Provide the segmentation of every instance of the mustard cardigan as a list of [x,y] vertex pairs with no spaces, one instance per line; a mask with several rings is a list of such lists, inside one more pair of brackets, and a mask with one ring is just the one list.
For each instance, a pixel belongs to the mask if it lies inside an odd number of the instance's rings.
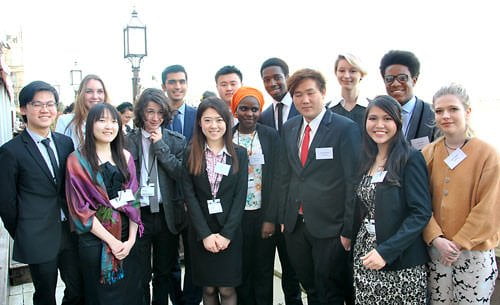
[[430,180],[430,189],[432,197],[433,215],[429,223],[424,230],[423,235],[425,241],[428,245],[437,237],[442,236],[457,243],[467,250],[487,250],[495,248],[499,244],[500,232],[499,226],[500,192],[500,162],[499,155],[493,147],[485,142],[476,138],[470,139],[461,150],[468,156],[452,170],[443,161],[449,156],[444,143],[444,138],[440,138],[424,148],[422,152],[427,164]]

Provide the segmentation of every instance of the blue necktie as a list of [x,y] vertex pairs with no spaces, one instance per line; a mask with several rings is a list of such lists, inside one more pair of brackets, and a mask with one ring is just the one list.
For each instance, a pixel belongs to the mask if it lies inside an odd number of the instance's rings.
[[174,115],[172,125],[172,130],[181,134],[182,134],[182,125],[179,117],[179,113],[178,111],[174,111]]

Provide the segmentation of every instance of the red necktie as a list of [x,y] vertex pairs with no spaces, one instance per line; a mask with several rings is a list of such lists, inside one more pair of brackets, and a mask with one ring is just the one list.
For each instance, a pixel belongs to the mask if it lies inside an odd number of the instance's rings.
[[306,125],[304,132],[304,135],[301,147],[300,157],[303,168],[307,160],[309,146],[310,138],[310,133],[311,129],[309,125]]

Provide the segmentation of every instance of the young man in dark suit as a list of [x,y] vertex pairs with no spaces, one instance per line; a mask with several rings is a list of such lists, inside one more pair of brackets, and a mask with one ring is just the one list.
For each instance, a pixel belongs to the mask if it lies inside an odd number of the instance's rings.
[[[287,64],[282,59],[276,58],[268,58],[261,66],[260,73],[266,90],[273,99],[273,104],[261,113],[259,122],[276,130],[281,134],[282,124],[298,114],[288,90],[286,82],[289,76],[289,69]],[[271,238],[274,242],[271,247],[277,248],[282,270],[282,280],[281,282],[286,305],[302,305],[301,292],[299,282],[288,257],[287,251],[284,237],[278,225],[275,232]],[[267,268],[274,269],[274,261],[273,259]],[[276,224],[278,218],[276,214]]]
[[[183,134],[188,144],[192,136],[196,118],[196,109],[186,104],[185,98],[188,87],[188,77],[184,67],[180,65],[171,65],[164,69],[162,73],[162,88],[169,98],[169,104],[174,113],[171,122],[166,125],[167,129]],[[202,296],[202,288],[197,286],[192,283],[191,268],[189,253],[189,247],[187,243],[187,225],[180,232],[182,239],[184,250],[184,258],[185,272],[183,289],[181,291],[181,270],[179,260],[175,265],[169,279],[169,292],[173,305],[197,305],[201,302]],[[182,188],[178,187],[177,191],[178,199],[183,201]]]
[[134,109],[134,123],[137,128],[127,135],[126,147],[133,156],[137,172],[137,177],[140,187],[141,216],[144,226],[144,232],[141,238],[138,238],[132,254],[133,258],[140,265],[144,298],[143,304],[150,304],[150,289],[149,283],[152,277],[153,287],[152,304],[168,304],[169,282],[169,274],[176,261],[179,229],[177,216],[179,208],[176,199],[176,186],[182,175],[182,159],[185,148],[184,138],[181,134],[162,128],[162,122],[170,120],[170,109],[166,102],[167,98],[160,89],[148,88],[141,95]]
[[285,236],[289,257],[301,283],[308,295],[308,305],[353,303],[352,279],[348,267],[348,254],[353,236],[354,204],[354,195],[360,136],[357,124],[349,119],[326,110],[324,106],[324,100],[326,92],[326,82],[319,72],[309,69],[296,71],[288,80],[288,87],[296,107],[301,115],[288,120],[284,125],[282,133],[282,150],[277,191],[280,208],[279,216]]
[[25,130],[15,138],[4,144],[0,149],[0,187],[3,191],[0,201],[0,215],[7,230],[14,241],[13,260],[28,264],[35,289],[32,302],[36,305],[45,304],[56,305],[55,294],[59,270],[66,287],[62,304],[83,304],[83,287],[78,262],[77,235],[71,232],[68,219],[69,215],[65,195],[65,166],[67,157],[73,150],[73,144],[70,138],[61,134],[51,132],[50,128],[57,115],[58,94],[54,87],[42,81],[36,81],[27,85],[20,91],[19,98],[20,110],[27,125]]
[[287,64],[282,59],[276,58],[268,58],[261,66],[260,73],[266,90],[273,99],[273,103],[266,109],[262,112],[259,122],[276,129],[281,135],[281,131],[280,129],[287,120],[299,114],[296,109],[293,103],[292,98],[289,93],[286,82],[289,76],[289,69]]
[[414,148],[420,150],[427,144],[433,141],[436,136],[437,130],[434,123],[434,115],[430,104],[426,103],[414,95],[413,88],[416,84],[420,73],[420,63],[418,59],[412,52],[396,50],[391,50],[382,57],[380,65],[380,72],[384,81],[387,93],[398,101],[401,105],[403,110],[402,114],[403,122],[403,132],[406,138]]

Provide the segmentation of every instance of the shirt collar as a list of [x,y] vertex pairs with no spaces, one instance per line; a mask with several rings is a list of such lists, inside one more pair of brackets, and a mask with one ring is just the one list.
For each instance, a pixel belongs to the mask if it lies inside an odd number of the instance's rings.
[[326,108],[324,107],[322,107],[322,111],[312,120],[309,123],[303,117],[303,126],[306,126],[308,123],[309,125],[311,129],[312,130],[316,130],[321,122],[326,112]]
[[186,106],[186,104],[184,101],[183,103],[177,110],[178,114],[182,114],[180,115],[184,114]]
[[283,97],[281,101],[277,101],[273,99],[273,105],[275,106],[280,102],[287,106],[291,107],[291,105],[293,102],[292,98],[289,92],[288,91],[284,97]]
[[416,98],[414,95],[409,101],[402,106],[403,111],[407,112],[408,113],[412,113],[414,108],[416,104]]
[[[229,156],[231,156],[231,155],[228,151],[225,145],[224,146],[220,152],[219,150],[219,153],[215,156],[219,156],[223,154],[224,153]],[[205,151],[209,151],[213,154],[215,154],[212,150],[208,145],[208,144],[205,143]]]
[[31,130],[27,127],[26,126],[26,130],[35,143],[39,143],[43,140],[47,138],[50,139],[51,142],[53,142],[52,136],[50,130],[47,137],[44,137],[38,134]]

